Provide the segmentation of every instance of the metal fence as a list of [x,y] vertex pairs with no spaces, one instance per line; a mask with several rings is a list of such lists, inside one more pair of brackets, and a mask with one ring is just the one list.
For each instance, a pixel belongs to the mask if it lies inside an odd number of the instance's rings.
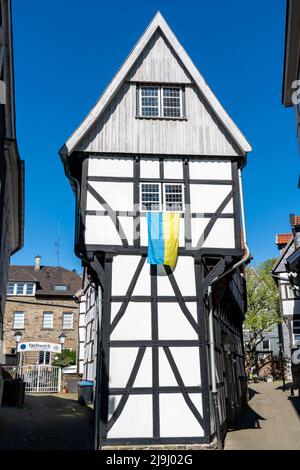
[[5,366],[2,368],[12,375],[23,379],[25,383],[25,391],[33,393],[60,393],[61,377],[61,371],[59,367],[46,365],[29,365],[27,366]]

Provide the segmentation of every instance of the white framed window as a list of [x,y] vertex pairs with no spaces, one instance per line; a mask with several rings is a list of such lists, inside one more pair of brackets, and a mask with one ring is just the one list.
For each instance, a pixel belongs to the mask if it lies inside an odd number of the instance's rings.
[[173,86],[149,86],[140,86],[138,89],[138,116],[152,118],[184,118],[184,98],[183,87]]
[[20,311],[15,311],[13,317],[13,329],[24,329],[24,319],[25,315],[24,312]]
[[34,282],[10,282],[12,281],[8,282],[7,291],[7,295],[24,296],[26,295],[31,296],[35,295],[35,291],[36,285]]
[[291,286],[292,285],[286,285],[287,299],[291,299],[295,298],[295,295],[293,290]]
[[41,365],[48,365],[50,364],[51,356],[51,352],[47,351],[39,351],[39,358],[38,363]]
[[15,283],[11,282],[8,282],[7,289],[7,295],[14,295]]
[[139,88],[139,112],[140,116],[147,117],[160,117],[160,88],[156,86],[144,86]]
[[43,328],[52,329],[53,329],[53,313],[51,312],[43,312]]
[[68,312],[64,312],[63,315],[63,329],[73,329],[73,313]]
[[183,184],[164,183],[163,188],[163,207],[166,212],[184,212],[184,197]]
[[141,212],[157,212],[162,210],[161,195],[161,183],[141,183],[140,188],[140,208]]
[[17,283],[17,287],[16,294],[19,295],[24,295],[25,285],[25,283]]
[[183,117],[183,105],[182,88],[178,87],[161,87],[162,97],[162,111],[163,117],[167,117],[178,118]]

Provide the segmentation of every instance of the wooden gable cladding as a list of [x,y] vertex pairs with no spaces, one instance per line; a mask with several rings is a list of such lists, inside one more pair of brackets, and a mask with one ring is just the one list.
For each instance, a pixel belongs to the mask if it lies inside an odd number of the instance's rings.
[[98,120],[82,140],[77,149],[78,151],[92,152],[139,153],[197,155],[238,155],[239,151],[213,111],[208,106],[198,90],[193,86],[185,86],[185,97],[186,119],[160,119],[138,118],[137,113],[137,86],[127,81]]
[[136,63],[128,75],[127,80],[133,81],[144,82],[182,84],[192,83],[192,79],[182,63],[164,36],[161,30],[159,28],[153,36],[139,57]]
[[[77,150],[89,151],[166,153],[197,154],[239,155],[244,156],[251,150],[251,146],[221,105],[192,61],[160,13],[158,12],[138,42],[93,108],[80,125],[60,149],[60,155],[65,165],[67,157]],[[186,88],[186,111],[183,116],[187,119],[137,119],[136,83],[154,83],[152,82],[171,85],[185,84]]]

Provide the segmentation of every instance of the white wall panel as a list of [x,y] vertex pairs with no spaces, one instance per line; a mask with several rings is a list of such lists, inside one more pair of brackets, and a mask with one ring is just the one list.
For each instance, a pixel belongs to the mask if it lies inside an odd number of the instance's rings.
[[189,163],[190,179],[205,179],[228,180],[232,180],[232,173],[231,162],[217,161],[218,162],[204,161],[190,161]]
[[300,314],[300,301],[298,300],[296,301],[292,300],[284,301],[283,299],[282,304],[283,314],[286,315]]
[[150,303],[144,303],[140,302],[136,303],[132,302],[129,302],[125,313],[115,328],[111,335],[111,340],[151,340],[151,307]]
[[171,368],[163,348],[159,348],[159,385],[160,387],[165,386],[178,386],[178,384],[176,380],[173,372]]
[[[125,388],[134,364],[138,352],[138,348],[110,348],[110,361],[109,384],[110,388]],[[152,387],[152,359],[151,350],[149,347],[145,352],[140,368],[134,383],[134,387]]]
[[[90,182],[90,184],[102,197],[111,208],[116,211],[133,211],[133,183],[113,182]],[[87,210],[103,210],[103,206],[97,202],[95,198],[88,192],[87,195]]]
[[151,395],[135,395],[129,397],[123,411],[118,419],[108,433],[108,438],[125,438],[152,437],[153,428],[152,417],[152,399]]
[[[232,189],[232,187],[228,185],[212,185],[190,184],[191,204],[191,211],[200,213],[215,212],[228,194],[229,194]],[[231,200],[224,209],[223,213],[233,213],[233,205]]]
[[141,160],[140,163],[140,177],[143,178],[159,178],[160,174],[159,167],[159,161]]
[[234,219],[218,219],[215,224],[213,229],[210,233],[203,245],[203,247],[228,248],[235,248],[234,225]]
[[146,259],[143,267],[138,279],[135,287],[133,293],[134,297],[136,295],[149,295],[150,297],[151,291],[151,285],[150,268],[150,264],[148,264]]
[[86,244],[101,244],[118,245],[122,245],[121,239],[114,225],[112,220],[107,216],[94,216],[86,215],[85,241]]
[[103,176],[126,177],[133,177],[133,161],[128,159],[120,160],[116,158],[106,159],[108,158],[89,158],[88,171],[88,176]]
[[141,258],[138,256],[133,256],[119,255],[114,258],[113,262],[112,271],[112,295],[125,295]]
[[164,164],[164,178],[169,179],[167,178],[174,179],[183,179],[183,165],[181,160],[179,161],[165,161]]
[[158,322],[159,340],[170,340],[197,339],[197,335],[196,332],[186,318],[181,310],[179,305],[175,302],[165,302],[161,303],[158,303]]
[[[161,437],[178,437],[201,436],[204,434],[202,428],[188,407],[182,395],[180,394],[160,394],[160,433]],[[202,399],[201,394],[190,394],[190,397],[201,414],[202,412]]]
[[195,275],[194,266],[194,261],[193,257],[183,256],[179,256],[176,266],[174,270],[174,276],[178,285],[182,295],[187,296],[192,296],[196,295]]

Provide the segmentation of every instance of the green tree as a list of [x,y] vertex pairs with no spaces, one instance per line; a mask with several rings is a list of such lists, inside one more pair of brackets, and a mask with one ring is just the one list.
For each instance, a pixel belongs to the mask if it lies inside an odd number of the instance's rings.
[[259,364],[257,352],[258,345],[264,340],[266,332],[270,332],[276,324],[281,321],[278,289],[270,273],[271,269],[275,262],[275,259],[269,259],[258,265],[256,269],[250,266],[246,268],[245,274],[247,285],[247,294],[248,308],[244,323],[244,327],[247,331],[247,340],[245,341],[246,351],[246,367],[249,368],[255,366],[257,373],[264,364]]
[[58,354],[53,363],[54,366],[57,366],[62,368],[77,364],[76,363],[76,351],[72,351],[69,349],[63,349],[61,353]]

